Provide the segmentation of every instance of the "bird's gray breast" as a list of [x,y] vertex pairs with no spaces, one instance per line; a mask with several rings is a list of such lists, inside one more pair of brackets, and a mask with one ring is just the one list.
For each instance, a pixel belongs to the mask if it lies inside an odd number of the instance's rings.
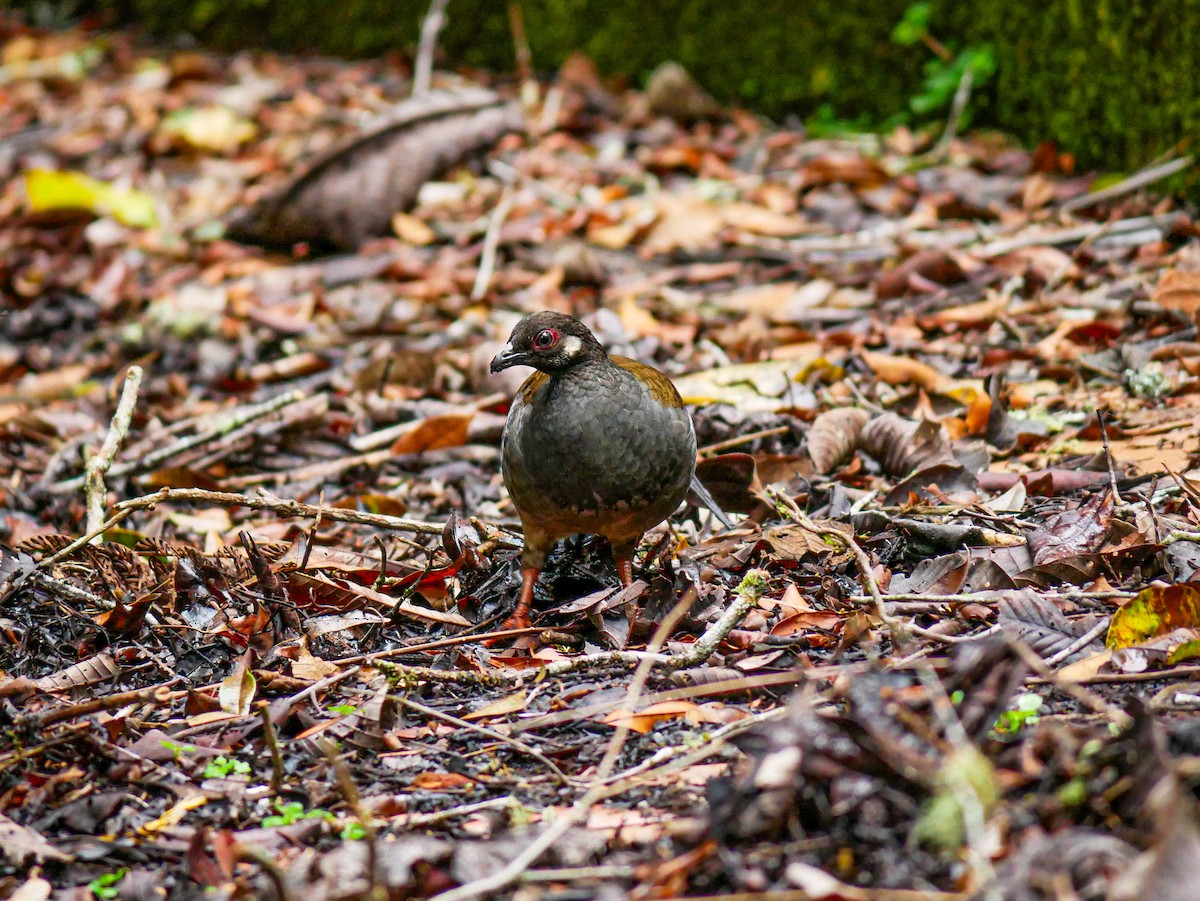
[[503,442],[502,453],[505,481],[518,508],[528,512],[619,510],[652,507],[665,518],[684,497],[694,468],[696,447],[692,422],[685,408],[661,405],[642,382],[626,371],[606,362],[582,364],[549,379],[527,397],[518,396],[510,411]]

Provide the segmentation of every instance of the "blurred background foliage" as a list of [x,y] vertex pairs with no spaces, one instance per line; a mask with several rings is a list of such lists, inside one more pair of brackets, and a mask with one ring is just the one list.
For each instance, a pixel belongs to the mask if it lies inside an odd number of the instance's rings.
[[[676,60],[716,97],[781,119],[789,117],[829,126],[880,127],[903,120],[927,121],[943,116],[965,67],[972,67],[971,123],[999,127],[1030,143],[1053,141],[1091,167],[1130,168],[1186,147],[1200,123],[1200,0],[878,0],[656,0],[519,0],[536,70],[549,75],[576,48],[592,58],[604,74],[642,84],[648,72],[664,60]],[[113,24],[134,25],[161,37],[189,36],[207,46],[226,49],[251,47],[352,57],[414,51],[426,0],[71,0],[57,3],[1,1],[36,15],[99,15]],[[447,27],[440,40],[441,65],[512,71],[515,59],[507,4],[496,0],[450,0]]]

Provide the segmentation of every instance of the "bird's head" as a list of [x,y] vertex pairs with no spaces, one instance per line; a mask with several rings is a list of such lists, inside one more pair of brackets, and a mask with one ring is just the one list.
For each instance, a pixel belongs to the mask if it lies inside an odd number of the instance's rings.
[[544,311],[526,316],[517,323],[506,346],[491,360],[490,371],[496,373],[513,366],[522,365],[530,366],[552,375],[584,361],[607,359],[607,354],[590,330],[578,320],[568,315],[549,311]]

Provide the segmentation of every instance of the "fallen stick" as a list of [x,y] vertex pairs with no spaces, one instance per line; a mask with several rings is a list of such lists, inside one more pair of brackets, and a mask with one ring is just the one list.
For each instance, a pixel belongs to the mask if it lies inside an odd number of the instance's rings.
[[197,501],[226,506],[238,506],[267,511],[290,517],[314,517],[319,515],[330,520],[374,526],[382,529],[434,535],[442,535],[444,525],[392,516],[309,504],[268,495],[255,497],[234,493],[191,488],[172,488],[166,487],[157,492],[120,502],[114,506],[117,513],[126,514],[138,510],[152,509],[160,503],[171,501]]
[[432,0],[421,26],[418,53],[415,61],[412,93],[414,96],[428,92],[431,84],[434,54],[435,56],[438,35],[446,23],[445,11],[449,0]]
[[[84,480],[87,530],[92,533],[103,523],[107,492],[104,477],[109,470],[128,432],[136,403],[143,375],[141,367],[134,365],[126,371],[119,400],[107,434],[99,450],[89,458],[85,466]],[[92,538],[93,543],[98,542],[101,534],[97,534]]]
[[[163,447],[143,453],[138,453],[138,445],[132,446],[126,450],[135,458],[114,463],[108,472],[109,476],[122,476],[138,471],[149,470],[166,460],[220,437],[256,419],[270,414],[290,405],[305,402],[308,398],[301,391],[290,391],[259,404],[250,405],[215,415],[215,424],[192,435],[186,436]],[[75,490],[83,484],[83,476],[61,481],[50,487],[53,492],[58,493]]]

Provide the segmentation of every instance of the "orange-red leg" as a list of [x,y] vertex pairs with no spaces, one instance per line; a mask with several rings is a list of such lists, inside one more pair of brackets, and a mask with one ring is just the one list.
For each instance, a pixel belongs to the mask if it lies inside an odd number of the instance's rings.
[[620,580],[623,587],[629,587],[632,583],[632,552],[627,556],[614,554],[614,559]]
[[512,614],[505,621],[501,628],[505,630],[511,629],[528,628],[531,624],[529,613],[533,602],[534,588],[537,579],[540,573],[540,568],[532,567],[522,567],[522,587],[515,607]]

